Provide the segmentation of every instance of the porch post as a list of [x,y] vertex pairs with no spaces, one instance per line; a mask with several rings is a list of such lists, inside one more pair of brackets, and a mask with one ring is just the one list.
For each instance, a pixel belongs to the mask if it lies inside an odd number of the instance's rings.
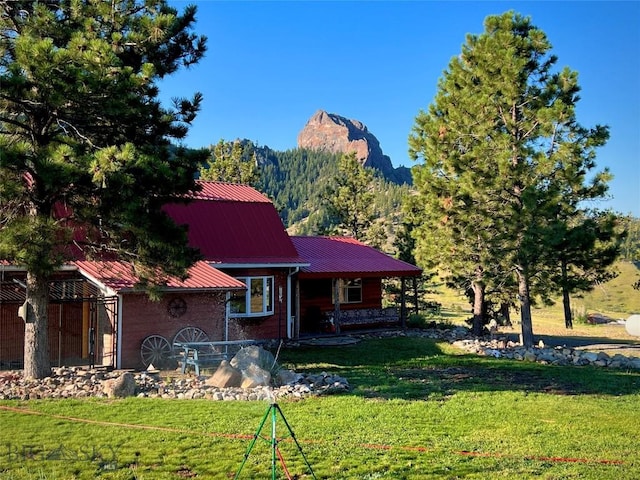
[[123,347],[122,340],[122,325],[123,301],[122,294],[117,294],[117,302],[116,325],[116,361],[115,368],[119,369],[122,365],[122,351]]
[[231,291],[226,291],[225,296],[225,301],[224,324],[224,341],[228,341],[229,340],[228,335],[229,337],[229,322]]
[[340,335],[340,297],[339,295],[340,291],[339,279],[336,278],[332,279],[333,283],[334,295],[334,319],[335,333]]
[[418,277],[414,276],[413,279],[414,300],[414,305],[415,313],[417,316],[420,312],[419,311],[419,304],[418,283]]
[[294,332],[294,338],[298,339],[300,336],[300,325],[301,321],[300,306],[300,279],[297,277],[295,277],[294,306],[293,320]]
[[83,297],[82,304],[82,353],[81,355],[83,359],[87,359],[89,356],[89,335],[90,321],[89,317],[90,313],[90,306],[88,298],[89,296],[89,287],[87,282],[83,280],[82,288],[83,292],[82,297]]
[[400,310],[401,324],[401,328],[404,329],[406,328],[406,297],[405,293],[406,287],[406,281],[405,277],[401,277],[401,305]]

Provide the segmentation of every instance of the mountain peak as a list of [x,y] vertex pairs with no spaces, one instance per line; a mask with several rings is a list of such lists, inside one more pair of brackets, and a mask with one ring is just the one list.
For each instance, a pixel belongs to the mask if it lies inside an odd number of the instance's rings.
[[364,166],[377,169],[388,179],[398,183],[411,183],[410,175],[407,168],[394,169],[388,156],[384,155],[377,138],[369,131],[364,123],[319,109],[311,116],[304,127],[300,132],[297,139],[298,147],[313,150],[321,150],[333,153],[346,153],[355,152],[357,158]]

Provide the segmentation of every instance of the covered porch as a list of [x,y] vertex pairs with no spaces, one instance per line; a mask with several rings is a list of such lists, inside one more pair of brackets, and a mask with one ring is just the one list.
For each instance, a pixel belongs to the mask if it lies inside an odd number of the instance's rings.
[[[309,267],[302,268],[297,276],[296,301],[297,322],[296,337],[327,333],[339,334],[346,330],[395,326],[404,327],[409,312],[407,305],[407,293],[415,289],[415,281],[423,272],[417,267],[389,256],[352,238],[336,237],[292,237],[302,259],[309,262]],[[396,293],[385,298],[384,282],[394,278],[397,285]]]

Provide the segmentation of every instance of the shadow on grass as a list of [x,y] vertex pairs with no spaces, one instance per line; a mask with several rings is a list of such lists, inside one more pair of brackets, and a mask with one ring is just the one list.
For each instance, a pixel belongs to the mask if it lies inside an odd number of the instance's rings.
[[518,391],[546,393],[557,395],[579,395],[584,394],[617,395],[640,393],[640,373],[593,367],[555,366],[472,355],[457,354],[447,343],[421,338],[400,337],[367,340],[355,345],[335,347],[308,347],[282,351],[280,359],[282,364],[300,373],[324,371],[346,377],[352,388],[348,394],[370,398],[392,399],[397,398],[410,400],[444,398],[459,392]]

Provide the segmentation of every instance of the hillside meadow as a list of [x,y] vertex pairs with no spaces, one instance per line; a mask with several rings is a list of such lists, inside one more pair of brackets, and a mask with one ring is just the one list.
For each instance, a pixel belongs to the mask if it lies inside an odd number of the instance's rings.
[[[595,286],[593,290],[574,295],[571,299],[574,315],[573,330],[565,329],[562,302],[561,298],[557,298],[552,306],[538,306],[531,309],[535,334],[569,336],[594,336],[631,341],[635,339],[629,336],[622,325],[589,325],[585,320],[589,314],[599,314],[617,320],[626,320],[631,314],[640,314],[640,291],[633,289],[632,285],[640,279],[640,268],[634,263],[621,261],[616,264],[615,269],[618,275],[608,282]],[[443,305],[442,317],[436,320],[462,325],[470,315],[470,308],[467,300],[452,290],[438,284],[435,293],[428,296],[429,300],[437,301]],[[513,328],[502,328],[503,332],[514,333],[519,332],[519,312],[511,311]]]

